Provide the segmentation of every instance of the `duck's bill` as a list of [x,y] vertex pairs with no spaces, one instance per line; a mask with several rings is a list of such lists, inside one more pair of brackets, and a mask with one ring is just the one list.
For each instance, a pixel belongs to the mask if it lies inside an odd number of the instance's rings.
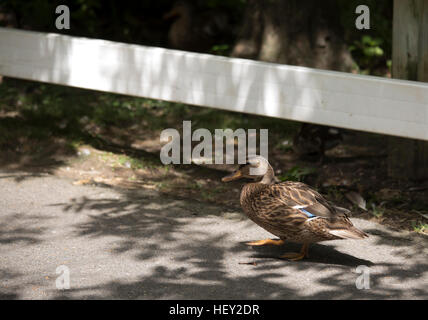
[[239,171],[237,171],[233,173],[222,178],[223,183],[224,182],[227,182],[231,181],[236,180],[242,177],[242,173]]

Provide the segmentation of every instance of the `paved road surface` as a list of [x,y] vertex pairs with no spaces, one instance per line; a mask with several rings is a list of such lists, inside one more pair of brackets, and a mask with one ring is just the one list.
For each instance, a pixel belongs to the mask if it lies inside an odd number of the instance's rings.
[[[428,298],[428,254],[427,239],[421,236],[395,233],[375,223],[354,219],[355,224],[372,235],[367,241],[351,240],[326,242],[311,246],[309,259],[297,262],[284,261],[276,258],[282,252],[299,249],[294,244],[287,244],[282,247],[251,248],[245,245],[245,241],[269,238],[269,234],[243,217],[241,213],[194,201],[165,198],[154,191],[140,190],[136,191],[120,190],[99,186],[74,186],[71,181],[47,175],[37,176],[21,173],[0,171],[0,298],[27,299],[75,298],[82,299],[104,298],[115,299],[349,299]],[[70,273],[70,290],[56,289],[57,270],[58,266],[66,266]],[[368,266],[370,289],[357,289],[355,283],[360,274],[355,271],[359,265]]]

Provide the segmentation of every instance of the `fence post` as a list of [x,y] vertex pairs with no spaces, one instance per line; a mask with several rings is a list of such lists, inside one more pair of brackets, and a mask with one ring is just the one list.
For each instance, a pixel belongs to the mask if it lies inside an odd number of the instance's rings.
[[[428,0],[394,0],[393,31],[392,74],[394,78],[428,82]],[[420,140],[390,137],[388,143],[388,172],[389,176],[397,178],[420,179],[428,178],[428,143]]]

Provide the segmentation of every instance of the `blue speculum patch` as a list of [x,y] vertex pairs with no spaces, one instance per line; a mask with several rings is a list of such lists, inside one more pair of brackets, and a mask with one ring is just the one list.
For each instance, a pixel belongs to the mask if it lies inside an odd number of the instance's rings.
[[304,213],[310,218],[314,217],[316,216],[312,214],[306,210],[302,208],[299,209],[299,210]]

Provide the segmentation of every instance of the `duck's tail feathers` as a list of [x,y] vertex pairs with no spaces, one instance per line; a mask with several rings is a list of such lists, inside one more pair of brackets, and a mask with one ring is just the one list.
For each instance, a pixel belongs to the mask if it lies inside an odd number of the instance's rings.
[[329,233],[334,235],[340,238],[347,239],[363,239],[369,236],[364,232],[353,226],[351,226],[344,229],[339,229],[329,230]]

